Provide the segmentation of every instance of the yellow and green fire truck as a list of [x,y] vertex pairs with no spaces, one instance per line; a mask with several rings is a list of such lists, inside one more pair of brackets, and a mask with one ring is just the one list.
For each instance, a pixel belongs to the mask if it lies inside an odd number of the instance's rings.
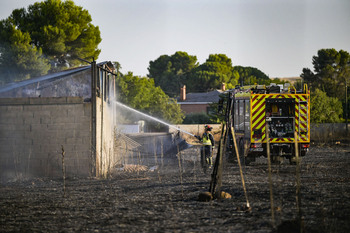
[[[293,86],[273,85],[268,86],[257,85],[246,87],[237,87],[229,92],[233,103],[231,112],[232,116],[232,124],[234,128],[236,140],[241,157],[245,158],[245,163],[248,164],[260,156],[267,156],[266,147],[267,135],[269,139],[271,158],[272,162],[280,162],[285,158],[289,159],[292,164],[295,160],[295,140],[297,140],[299,147],[299,155],[304,156],[309,149],[310,141],[310,92],[306,85],[298,92]],[[232,147],[232,142],[229,146]]]

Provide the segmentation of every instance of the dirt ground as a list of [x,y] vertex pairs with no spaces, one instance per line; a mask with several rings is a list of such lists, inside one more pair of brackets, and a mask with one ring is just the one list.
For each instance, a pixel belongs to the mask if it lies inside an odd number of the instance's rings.
[[[274,221],[272,220],[267,160],[262,158],[243,169],[251,211],[245,211],[246,201],[242,186],[238,165],[233,163],[225,164],[222,190],[232,195],[231,199],[202,202],[197,201],[199,193],[208,191],[211,175],[203,173],[196,158],[196,147],[182,152],[180,162],[175,158],[168,160],[162,167],[160,162],[158,168],[142,167],[142,169],[117,169],[109,180],[67,178],[66,183],[66,195],[64,196],[62,180],[39,179],[23,180],[16,180],[0,183],[0,232],[7,232],[136,232],[299,232],[300,228],[296,221],[298,214],[296,198],[296,166],[286,163],[272,166],[272,182],[274,213]],[[304,232],[350,232],[350,146],[338,145],[330,146],[313,146],[301,162],[301,215],[303,222],[302,228]]]

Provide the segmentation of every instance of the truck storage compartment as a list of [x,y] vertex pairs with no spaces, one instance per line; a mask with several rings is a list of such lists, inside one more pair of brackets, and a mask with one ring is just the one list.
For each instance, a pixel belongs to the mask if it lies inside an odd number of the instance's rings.
[[266,121],[268,122],[269,132],[269,138],[294,138],[295,120],[295,98],[276,98],[272,99],[267,97],[266,102]]

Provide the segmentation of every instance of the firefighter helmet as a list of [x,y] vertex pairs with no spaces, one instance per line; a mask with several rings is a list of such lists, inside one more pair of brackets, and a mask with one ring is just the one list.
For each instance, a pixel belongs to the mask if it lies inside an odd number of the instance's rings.
[[213,128],[209,126],[211,125],[205,125],[205,130],[211,131],[212,129]]

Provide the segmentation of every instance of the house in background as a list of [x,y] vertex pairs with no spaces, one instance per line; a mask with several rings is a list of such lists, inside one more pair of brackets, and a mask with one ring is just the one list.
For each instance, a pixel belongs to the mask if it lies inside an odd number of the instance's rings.
[[198,93],[186,93],[186,86],[184,85],[181,89],[180,96],[177,100],[177,102],[185,113],[185,114],[194,113],[201,113],[203,112],[207,114],[210,112],[210,104],[214,103],[218,103],[221,94],[225,92],[225,84],[223,83],[221,87],[221,90],[216,90],[208,92]]

